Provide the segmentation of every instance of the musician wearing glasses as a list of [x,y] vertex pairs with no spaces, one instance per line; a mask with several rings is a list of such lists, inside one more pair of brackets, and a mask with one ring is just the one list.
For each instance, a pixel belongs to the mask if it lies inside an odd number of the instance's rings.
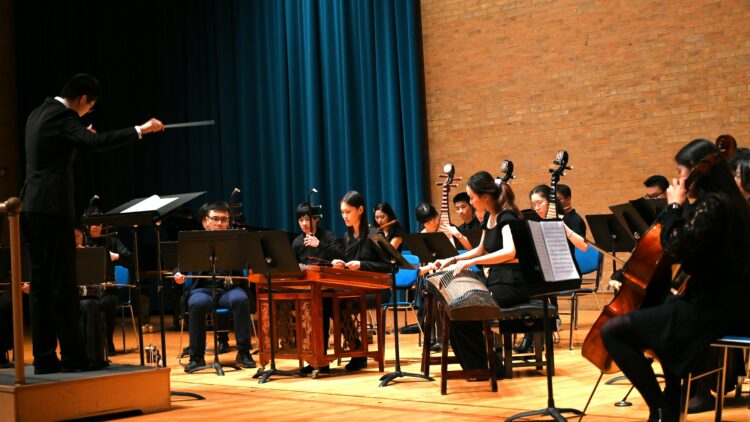
[[[212,299],[212,290],[211,281],[207,279],[195,278],[186,293],[187,307],[189,318],[189,345],[190,360],[184,371],[188,372],[205,365],[206,333],[206,316],[216,306],[230,309],[233,317],[237,351],[236,360],[238,364],[246,368],[253,368],[257,366],[250,353],[251,343],[250,316],[256,306],[254,286],[250,287],[246,278],[237,272],[237,277],[243,281],[236,284],[229,284],[216,289],[218,293],[217,304]],[[230,207],[226,202],[214,202],[203,205],[199,210],[200,220],[205,230],[227,230],[229,225]],[[176,283],[181,284],[185,283],[185,276],[176,270],[174,277]],[[227,345],[219,349],[229,349]]]
[[645,187],[644,198],[649,199],[656,199],[667,198],[667,194],[666,192],[669,186],[667,178],[661,175],[652,175],[646,179],[643,183]]
[[[146,134],[163,130],[164,126],[158,119],[150,119],[144,124],[108,132],[97,133],[91,125],[85,126],[80,118],[91,112],[101,93],[99,82],[91,75],[79,74],[67,81],[59,97],[48,98],[29,115],[25,130],[26,178],[21,194],[23,205],[21,224],[28,251],[31,270],[31,285],[30,306],[35,374],[43,374],[64,371],[84,371],[93,369],[86,358],[81,337],[78,331],[78,290],[75,280],[75,247],[73,231],[75,218],[73,165],[78,149],[102,150],[134,143]],[[55,351],[59,340],[60,360]]]

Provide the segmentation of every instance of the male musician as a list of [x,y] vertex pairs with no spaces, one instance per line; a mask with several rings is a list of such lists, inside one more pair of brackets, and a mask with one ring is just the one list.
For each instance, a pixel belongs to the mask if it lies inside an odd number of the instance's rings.
[[652,199],[667,198],[667,195],[666,191],[669,186],[669,183],[665,176],[659,175],[652,175],[643,182],[646,189],[644,194],[644,198],[648,199]]
[[586,231],[587,231],[585,223],[583,219],[572,206],[572,193],[570,187],[564,184],[558,184],[557,186],[556,195],[559,203],[563,209],[563,223],[577,234],[584,238],[586,237]]
[[294,239],[292,246],[295,251],[298,262],[302,264],[307,264],[316,265],[323,261],[331,261],[334,259],[341,259],[344,255],[341,242],[334,234],[319,225],[320,216],[312,215],[311,219],[310,207],[307,202],[301,202],[296,209],[296,214],[299,226],[303,233]]
[[469,195],[465,192],[460,192],[453,197],[453,203],[457,213],[462,220],[462,224],[456,227],[463,235],[467,234],[468,230],[477,229],[481,229],[481,221],[478,219],[474,209],[471,205]]
[[[75,214],[73,165],[77,149],[91,149],[98,150],[126,145],[138,141],[143,135],[163,130],[163,123],[153,118],[143,124],[109,132],[97,133],[92,126],[85,127],[80,118],[92,110],[101,93],[99,82],[91,75],[79,74],[74,76],[65,84],[59,97],[48,98],[28,116],[25,136],[26,178],[21,194],[23,205],[21,224],[28,248],[31,271],[31,295],[30,299],[32,334],[35,373],[39,374],[63,371],[83,371],[93,369],[86,358],[78,328],[78,308],[77,287],[74,279],[75,269],[75,250],[73,232]],[[57,358],[56,349],[59,340],[62,360]]]
[[[217,300],[218,306],[231,309],[233,317],[237,351],[236,360],[238,364],[246,368],[253,368],[257,366],[250,353],[251,341],[250,314],[254,312],[255,302],[255,289],[249,287],[246,279],[239,284],[228,285],[224,288],[217,288]],[[212,288],[210,280],[195,278],[186,293],[189,318],[190,360],[184,371],[190,373],[195,369],[206,365],[204,357],[206,346],[206,316],[212,309],[214,305],[212,298]],[[227,230],[229,225],[230,206],[225,202],[211,202],[203,205],[199,210],[200,220],[205,230]],[[185,276],[178,271],[174,275],[175,282],[182,285],[185,281]]]
[[423,227],[422,232],[426,233],[433,232],[443,232],[453,242],[457,249],[463,248],[470,251],[472,247],[467,237],[460,232],[456,226],[444,224],[440,221],[440,216],[433,205],[422,201],[415,210],[415,216],[420,225]]
[[[315,215],[310,218],[311,212],[309,202],[301,202],[296,209],[296,214],[300,228],[304,232],[294,239],[292,246],[295,251],[298,263],[302,264],[317,265],[324,261],[331,261],[344,258],[343,243],[331,232],[318,225],[320,217]],[[330,321],[333,315],[332,300],[328,298],[323,298],[323,343],[326,349],[328,348],[328,340],[330,332]],[[315,368],[309,364],[301,370],[301,374],[306,375],[312,373]],[[327,373],[331,370],[327,365],[318,369],[322,373]]]

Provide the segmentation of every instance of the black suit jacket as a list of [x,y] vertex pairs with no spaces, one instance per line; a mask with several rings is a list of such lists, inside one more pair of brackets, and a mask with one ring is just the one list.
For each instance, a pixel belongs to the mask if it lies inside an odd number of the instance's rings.
[[86,129],[76,112],[67,108],[55,98],[48,98],[30,114],[27,122],[25,136],[26,160],[26,178],[21,194],[24,212],[30,212],[62,215],[75,217],[73,164],[78,147],[99,150],[112,148],[134,142],[139,139],[135,127],[95,134]]

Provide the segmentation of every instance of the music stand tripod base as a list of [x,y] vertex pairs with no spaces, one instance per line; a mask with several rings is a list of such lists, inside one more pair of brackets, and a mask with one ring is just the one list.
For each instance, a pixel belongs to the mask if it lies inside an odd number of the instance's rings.
[[253,376],[253,378],[260,378],[258,383],[263,384],[268,381],[270,377],[275,375],[286,376],[292,376],[301,377],[302,375],[296,371],[286,370],[280,370],[273,367],[270,369],[266,370],[261,366]]

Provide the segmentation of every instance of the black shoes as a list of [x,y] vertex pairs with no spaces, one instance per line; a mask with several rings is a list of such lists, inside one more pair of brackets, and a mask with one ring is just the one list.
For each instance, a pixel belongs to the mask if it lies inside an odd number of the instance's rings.
[[104,368],[109,366],[109,363],[105,361],[92,361],[85,359],[78,362],[71,364],[63,364],[60,368],[60,372],[67,373],[85,372],[92,371],[100,370]]
[[432,352],[440,352],[442,351],[442,347],[441,343],[437,342],[436,342],[431,345],[430,350]]
[[248,351],[238,351],[236,358],[236,362],[241,366],[245,368],[254,368],[257,366],[251,355]]
[[219,354],[222,354],[227,353],[230,351],[230,347],[228,341],[226,340],[219,340],[218,344],[219,346]]
[[355,371],[363,369],[367,367],[367,358],[365,357],[353,357],[350,361],[344,368],[348,371]]
[[520,343],[514,350],[517,353],[529,353],[534,351],[534,346],[533,337],[529,335],[524,335]]
[[[300,374],[303,375],[308,375],[312,374],[315,369],[315,368],[310,365],[306,366],[300,370]],[[326,374],[330,373],[330,366],[326,365],[318,369],[318,372]]]
[[206,362],[205,362],[204,358],[191,358],[190,362],[185,366],[184,370],[186,373],[190,373],[200,367],[206,366]]

